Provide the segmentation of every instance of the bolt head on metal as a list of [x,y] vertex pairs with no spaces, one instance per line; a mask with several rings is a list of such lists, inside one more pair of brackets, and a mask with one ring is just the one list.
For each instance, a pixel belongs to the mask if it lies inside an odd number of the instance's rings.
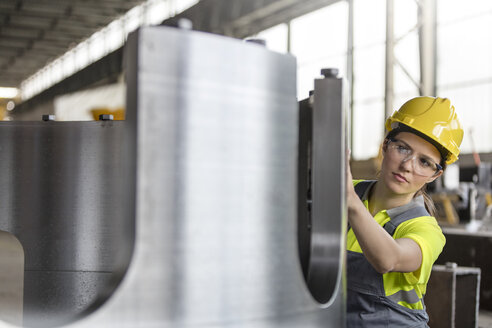
[[177,22],[177,27],[181,29],[188,30],[192,30],[193,26],[193,24],[191,20],[186,18],[179,18]]
[[322,75],[326,78],[334,78],[338,77],[339,71],[339,69],[337,68],[325,68],[321,69],[321,75]]
[[193,25],[192,21],[186,18],[179,18],[179,19],[168,22],[161,24],[162,25],[173,27],[185,30],[192,30],[193,26]]
[[266,46],[266,41],[265,39],[257,38],[249,38],[245,40],[245,42],[257,44],[262,46]]
[[42,120],[45,121],[55,121],[55,115],[45,114],[43,115],[42,116]]
[[99,115],[99,120],[102,121],[113,121],[114,118],[113,115],[109,114],[103,114]]

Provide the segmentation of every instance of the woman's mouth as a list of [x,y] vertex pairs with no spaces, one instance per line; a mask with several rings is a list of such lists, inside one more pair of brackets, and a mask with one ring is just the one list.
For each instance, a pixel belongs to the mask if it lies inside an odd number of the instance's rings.
[[408,182],[406,178],[403,176],[397,173],[393,173],[394,176],[397,181],[402,182]]

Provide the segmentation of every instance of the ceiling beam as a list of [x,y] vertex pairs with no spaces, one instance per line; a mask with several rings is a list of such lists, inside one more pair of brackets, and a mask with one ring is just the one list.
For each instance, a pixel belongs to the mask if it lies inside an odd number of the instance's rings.
[[[161,23],[165,25],[176,25],[177,20],[181,18],[189,18],[193,23],[193,29],[201,31],[216,33],[238,38],[244,38],[281,23],[289,21],[294,18],[339,1],[341,0],[202,0],[195,5],[181,13]],[[91,85],[110,76],[115,76],[122,73],[121,58],[123,51],[121,48],[103,58],[39,94],[21,106],[22,110],[27,110],[34,104],[49,100],[57,95],[78,90]],[[81,38],[87,37],[91,24],[85,24],[79,20],[69,21],[61,17],[56,26],[76,39],[79,34]],[[129,8],[143,1],[131,1],[107,0],[70,1],[73,6],[74,12],[80,12],[74,9],[82,4],[89,7],[93,4],[100,3],[102,10],[105,10],[104,4],[126,3]],[[51,30],[45,32],[44,37],[57,38],[57,31]],[[49,0],[39,0],[43,3]]]
[[21,113],[29,110],[37,105],[53,99],[55,96],[73,92],[90,87],[95,84],[99,83],[104,80],[114,83],[122,72],[123,54],[123,49],[121,48],[109,54],[98,61],[91,64],[80,71],[68,77],[41,93],[16,106],[16,113]]
[[238,0],[231,0],[227,1],[227,6],[228,10],[223,6],[224,0],[202,0],[194,6],[170,19],[162,23],[164,24],[175,25],[180,18],[187,18],[193,22],[193,29],[201,31],[209,32],[226,35],[242,39],[246,37],[257,33],[268,28],[337,2],[341,0],[256,0],[252,1]]

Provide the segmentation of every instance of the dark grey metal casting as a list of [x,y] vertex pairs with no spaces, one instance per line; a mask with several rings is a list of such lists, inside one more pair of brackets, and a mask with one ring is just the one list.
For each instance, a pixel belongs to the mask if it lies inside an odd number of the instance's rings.
[[124,127],[125,122],[0,122],[0,147],[2,155],[0,166],[0,229],[14,234],[23,246],[25,254],[24,309],[24,324],[28,326],[42,326],[51,327],[70,320],[87,310],[92,304],[108,297],[125,271],[128,264],[133,245],[134,196],[131,191],[134,186],[135,169],[131,144]]

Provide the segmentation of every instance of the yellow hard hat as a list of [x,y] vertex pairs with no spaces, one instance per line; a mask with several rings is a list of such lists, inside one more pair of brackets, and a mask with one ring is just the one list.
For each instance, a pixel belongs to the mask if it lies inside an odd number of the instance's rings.
[[424,97],[416,97],[406,102],[399,110],[394,112],[392,116],[387,119],[385,126],[388,131],[395,129],[401,123],[419,132],[432,139],[444,149],[448,153],[445,159],[446,164],[450,164],[458,160],[459,150],[462,141],[464,132],[456,114],[454,106],[452,106],[450,100],[446,98]]

